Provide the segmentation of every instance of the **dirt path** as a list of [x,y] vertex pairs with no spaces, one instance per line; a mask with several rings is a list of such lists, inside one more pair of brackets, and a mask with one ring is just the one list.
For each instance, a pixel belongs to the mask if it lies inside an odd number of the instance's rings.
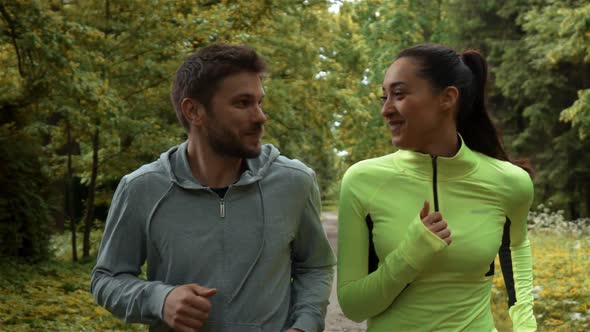
[[[338,303],[336,292],[336,280],[335,280],[332,288],[332,292],[330,298],[330,303],[328,307],[325,332],[360,332],[366,330],[366,323],[364,322],[359,324],[346,318],[343,314]],[[337,249],[337,215],[332,212],[323,212],[322,216],[324,228],[326,232],[331,245],[335,253]]]

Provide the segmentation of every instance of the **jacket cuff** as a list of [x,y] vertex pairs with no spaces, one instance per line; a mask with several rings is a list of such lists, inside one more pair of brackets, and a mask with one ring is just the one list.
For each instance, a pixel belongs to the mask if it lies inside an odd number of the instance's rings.
[[298,317],[294,323],[290,328],[298,329],[304,332],[319,332],[322,330],[320,326],[318,326],[318,320],[313,316],[309,314],[303,313],[298,316]]
[[154,286],[154,288],[151,293],[149,300],[148,307],[149,305],[149,310],[154,316],[163,321],[163,313],[165,301],[169,293],[177,286],[172,286],[160,283]]
[[518,303],[518,302],[509,309],[509,315],[513,323],[513,332],[532,332],[537,331],[537,327],[536,320],[533,314],[532,307],[532,303]]
[[418,271],[423,269],[430,260],[434,254],[442,250],[448,246],[448,244],[430,231],[422,222],[422,221],[418,215],[408,227],[407,237],[400,246],[400,256],[413,268]]

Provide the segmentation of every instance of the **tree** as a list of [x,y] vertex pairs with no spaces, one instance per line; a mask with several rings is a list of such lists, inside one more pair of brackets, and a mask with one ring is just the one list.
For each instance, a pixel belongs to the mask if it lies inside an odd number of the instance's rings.
[[[25,130],[32,121],[31,112],[37,108],[36,99],[44,95],[49,81],[44,75],[43,69],[37,66],[43,64],[36,61],[39,53],[48,58],[54,57],[51,46],[41,47],[35,38],[39,36],[28,32],[23,26],[34,22],[17,20],[13,14],[13,10],[33,11],[36,9],[0,3],[0,65],[3,69],[0,75],[0,142],[0,182],[3,189],[0,199],[0,253],[4,255],[24,257],[35,261],[49,256],[49,232],[51,220],[47,191],[45,185],[46,179],[40,171],[40,138],[36,133]],[[34,24],[47,25],[49,30],[54,27],[48,18],[42,17]]]
[[34,138],[18,130],[13,123],[0,125],[0,186],[5,189],[0,194],[0,256],[22,257],[35,261],[49,257],[49,242],[51,219],[51,211],[46,197],[45,180],[40,171],[38,157],[39,147]]
[[[103,178],[98,174],[103,152],[113,153],[105,161],[119,161],[139,156],[154,145],[166,145],[171,139],[153,132],[168,126],[159,124],[161,102],[146,107],[141,104],[154,94],[152,88],[168,84],[169,65],[166,60],[178,44],[160,29],[162,25],[157,15],[152,16],[149,21],[138,14],[137,8],[129,7],[114,8],[120,17],[118,22],[109,22],[109,3],[86,2],[50,5],[34,2],[11,1],[1,6],[7,39],[13,44],[12,63],[20,75],[22,89],[15,99],[24,101],[16,104],[19,110],[28,109],[33,114],[30,128],[46,135],[44,170],[54,179],[63,179],[69,192],[64,195],[70,201],[74,196],[71,191],[73,178],[79,176],[88,189],[85,214],[83,257],[88,257],[90,249],[89,235],[94,219],[94,198]],[[73,258],[77,259],[76,250],[76,222],[68,208],[64,214],[69,216],[72,233]],[[125,171],[124,162],[109,167],[117,174],[106,174],[105,178],[119,177]],[[144,144],[137,144],[139,148],[132,146],[130,137],[141,139],[147,135],[154,136]],[[139,27],[152,29],[144,34]],[[121,125],[128,125],[134,129],[129,130]],[[136,112],[128,107],[130,101]],[[99,11],[105,15],[94,16]],[[171,20],[169,27],[176,26]],[[153,9],[158,4],[150,3]],[[79,155],[72,154],[79,149]],[[152,126],[148,132],[144,128]],[[154,31],[163,33],[158,36]]]
[[[447,1],[398,0],[393,1],[373,0],[367,0],[346,4],[341,10],[341,18],[349,17],[351,33],[354,37],[354,46],[345,50],[354,52],[354,59],[363,59],[351,69],[357,74],[352,78],[357,80],[356,94],[361,100],[361,107],[345,111],[340,114],[342,122],[338,128],[340,149],[346,151],[345,167],[362,159],[371,158],[390,153],[394,150],[389,139],[390,135],[386,129],[380,110],[381,83],[385,72],[394,60],[395,56],[403,49],[416,44],[426,42],[450,43],[453,39],[455,25],[447,19],[449,8]],[[345,35],[336,40],[340,42],[350,36]],[[352,72],[347,68],[342,72],[347,73]],[[358,70],[363,70],[359,76]]]
[[584,109],[588,107],[585,100],[588,87],[588,28],[587,19],[588,5],[581,1],[559,0],[549,4],[540,1],[526,2],[514,1],[501,1],[471,2],[457,5],[455,13],[459,17],[472,17],[460,30],[458,39],[484,49],[492,68],[493,80],[491,95],[492,106],[504,130],[507,147],[516,155],[529,156],[538,170],[535,180],[537,201],[552,201],[557,208],[566,210],[569,219],[590,214],[589,177],[587,151],[590,147],[585,137],[587,118]]
[[[25,129],[43,137],[42,169],[46,175],[66,188],[61,197],[72,234],[73,260],[77,259],[76,233],[80,227],[75,209],[79,202],[84,201],[83,233],[83,259],[90,255],[90,232],[94,226],[94,207],[98,204],[108,204],[114,186],[121,177],[143,163],[151,161],[157,154],[185,137],[182,128],[177,122],[169,101],[169,84],[175,69],[183,58],[197,48],[215,42],[249,43],[269,59],[271,70],[265,84],[270,92],[266,109],[275,121],[269,122],[267,140],[276,144],[286,155],[302,159],[316,169],[324,193],[335,179],[332,128],[334,119],[331,105],[339,104],[339,94],[329,87],[335,80],[321,75],[332,70],[329,32],[336,16],[328,13],[328,1],[310,1],[299,3],[289,1],[265,2],[183,1],[162,4],[158,1],[138,2],[85,1],[71,2],[42,2],[11,0],[3,3],[3,39],[0,45],[8,73],[19,74],[1,76],[13,89],[3,91],[3,106],[31,115]],[[78,178],[84,188],[81,192],[77,187]]]

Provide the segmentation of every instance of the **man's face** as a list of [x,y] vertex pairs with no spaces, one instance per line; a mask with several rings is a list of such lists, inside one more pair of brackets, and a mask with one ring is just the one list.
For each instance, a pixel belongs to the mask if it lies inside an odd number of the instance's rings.
[[241,158],[255,158],[261,153],[261,139],[267,118],[260,106],[264,96],[260,73],[244,72],[226,77],[222,80],[211,100],[209,109],[207,109],[204,125],[204,131],[205,137],[213,150],[223,156]]

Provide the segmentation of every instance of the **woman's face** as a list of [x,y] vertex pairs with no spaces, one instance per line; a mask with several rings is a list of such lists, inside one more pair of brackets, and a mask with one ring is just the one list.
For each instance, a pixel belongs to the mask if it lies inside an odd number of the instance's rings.
[[385,75],[383,85],[383,105],[381,113],[388,124],[392,137],[393,144],[402,149],[424,151],[427,146],[436,141],[441,125],[445,122],[439,94],[435,90],[430,81],[418,76],[419,64],[415,59],[404,57],[397,60],[390,66]]

